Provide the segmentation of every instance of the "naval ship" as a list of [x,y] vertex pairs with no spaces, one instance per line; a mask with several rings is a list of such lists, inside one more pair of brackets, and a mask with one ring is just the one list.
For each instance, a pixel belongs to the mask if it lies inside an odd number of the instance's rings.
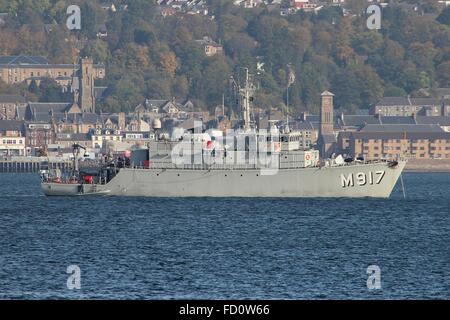
[[133,151],[130,158],[121,158],[106,161],[97,169],[86,172],[79,168],[78,159],[83,146],[74,145],[74,162],[73,171],[65,177],[61,172],[49,172],[43,175],[41,186],[45,196],[83,196],[94,195],[117,196],[166,197],[302,197],[352,198],[365,197],[388,198],[397,182],[406,164],[403,159],[391,160],[367,161],[361,158],[344,158],[340,155],[327,159],[320,159],[318,150],[301,148],[299,143],[301,132],[292,131],[287,128],[281,130],[272,124],[269,130],[256,129],[250,117],[252,87],[247,72],[245,85],[239,88],[239,94],[242,122],[239,130],[223,132],[204,132],[200,124],[194,132],[184,134],[169,141],[165,139],[149,143],[145,149]]

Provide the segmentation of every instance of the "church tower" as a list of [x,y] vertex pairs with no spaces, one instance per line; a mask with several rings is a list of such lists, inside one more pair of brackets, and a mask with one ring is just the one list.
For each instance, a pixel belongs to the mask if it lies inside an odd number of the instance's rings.
[[324,91],[321,95],[320,120],[319,135],[319,139],[318,143],[320,152],[322,158],[328,158],[332,156],[336,149],[336,137],[334,133],[334,113],[333,100],[334,94],[328,91]]
[[320,121],[320,130],[319,135],[326,134],[332,134],[334,133],[333,128],[334,121],[333,116],[333,100],[334,94],[328,91],[324,91],[321,95]]
[[95,107],[94,84],[94,69],[93,60],[90,58],[82,58],[80,64],[80,95],[79,100],[80,100],[79,104],[81,108],[83,113],[95,113]]

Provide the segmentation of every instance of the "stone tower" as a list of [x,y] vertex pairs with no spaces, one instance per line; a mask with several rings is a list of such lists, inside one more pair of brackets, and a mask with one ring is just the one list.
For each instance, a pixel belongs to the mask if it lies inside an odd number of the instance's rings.
[[94,69],[93,60],[90,58],[82,58],[80,64],[80,75],[79,73],[80,80],[80,84],[79,88],[80,92],[79,104],[81,108],[83,113],[95,113],[95,106],[94,83]]
[[324,91],[321,95],[320,121],[318,145],[322,158],[330,158],[336,150],[336,137],[334,133],[334,121],[333,112],[334,114],[333,100],[334,94],[328,91]]
[[328,91],[324,91],[321,95],[320,121],[320,130],[319,134],[332,134],[334,133],[333,128],[334,119],[333,118],[333,100],[334,94]]
[[126,130],[126,116],[124,112],[120,112],[118,115],[118,129],[120,130],[124,130],[122,131]]

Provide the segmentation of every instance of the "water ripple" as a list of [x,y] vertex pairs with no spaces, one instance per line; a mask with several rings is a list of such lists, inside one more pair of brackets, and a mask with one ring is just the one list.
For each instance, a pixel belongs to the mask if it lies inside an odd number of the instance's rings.
[[[398,186],[389,200],[356,199],[165,199],[109,197],[105,198],[45,198],[40,192],[38,176],[1,174],[0,181],[0,299],[283,299],[450,299],[450,251],[450,174],[405,174],[404,179],[408,198],[404,199]],[[382,290],[368,291],[366,268],[373,263],[381,267]],[[81,290],[68,291],[66,267],[75,263],[81,267]]]

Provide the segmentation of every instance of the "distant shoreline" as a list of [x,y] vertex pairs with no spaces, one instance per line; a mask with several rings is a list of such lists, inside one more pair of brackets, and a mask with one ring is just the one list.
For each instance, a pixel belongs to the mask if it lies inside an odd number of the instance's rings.
[[404,170],[406,172],[415,172],[430,173],[434,172],[439,173],[446,172],[450,172],[450,159],[425,159],[421,160],[417,159],[410,159],[407,164]]
[[450,173],[450,169],[428,168],[430,169],[404,169],[403,173],[404,172],[409,173]]

